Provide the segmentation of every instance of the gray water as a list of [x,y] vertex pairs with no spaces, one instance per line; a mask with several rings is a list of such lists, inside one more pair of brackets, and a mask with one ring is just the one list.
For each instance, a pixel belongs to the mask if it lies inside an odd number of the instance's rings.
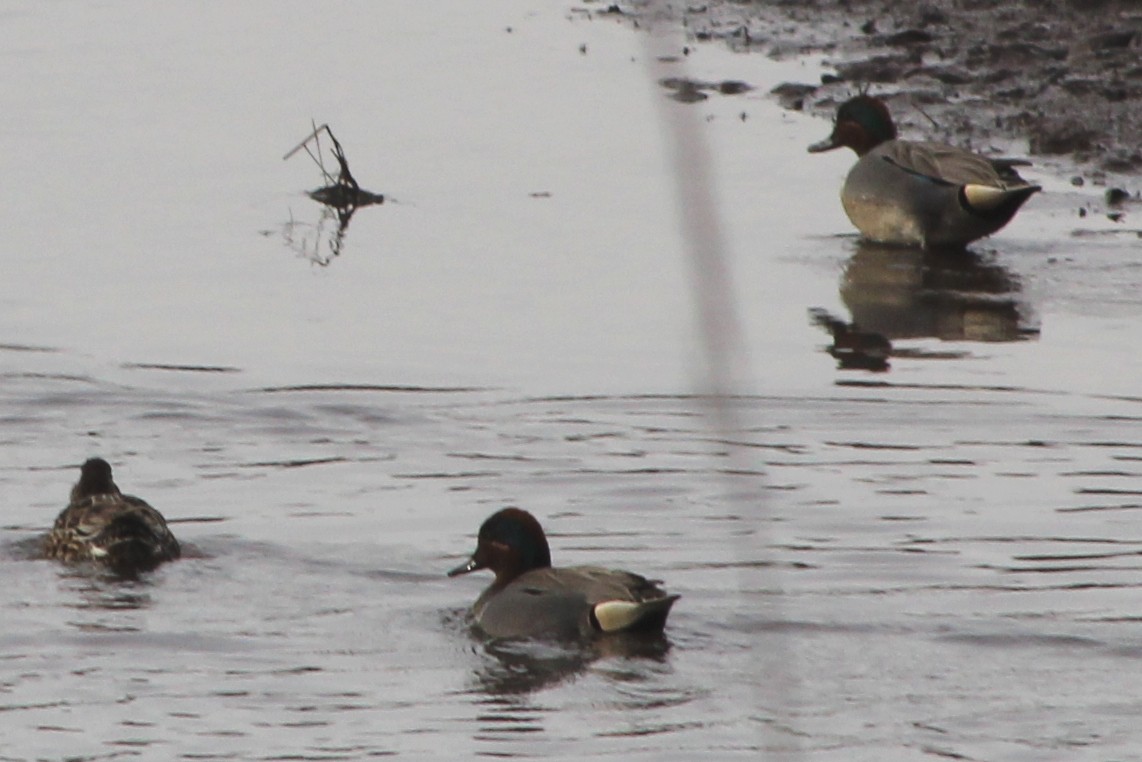
[[[957,265],[857,243],[835,196],[851,157],[804,154],[829,125],[782,111],[763,94],[780,80],[813,78],[819,61],[774,61],[708,46],[651,67],[645,32],[567,4],[494,0],[438,4],[10,4],[2,14],[5,192],[0,291],[0,481],[5,507],[0,548],[0,760],[124,759],[253,760],[509,757],[553,759],[1139,759],[1142,454],[1137,217],[1105,218],[1096,187],[1072,188],[1067,167],[1041,166],[1029,174],[1046,187],[1009,227]],[[508,503],[534,511],[549,532],[555,562],[616,564],[660,579],[681,596],[661,642],[604,642],[593,648],[485,643],[470,632],[463,613],[488,579],[443,577],[472,547],[480,521]],[[185,558],[132,583],[38,559],[37,540],[63,505],[84,457],[107,457],[121,486],[160,508],[185,546]],[[718,296],[737,315],[743,373],[719,408],[711,398],[670,153],[670,119],[696,122],[704,143],[734,291]],[[311,129],[310,119],[332,125],[362,186],[388,196],[387,204],[358,211],[333,254],[330,221],[302,192],[321,183],[306,157],[280,158]],[[840,369],[806,311],[817,306],[890,335],[896,351],[884,373]],[[662,67],[705,80],[744,79],[755,91],[681,105],[654,81]]]

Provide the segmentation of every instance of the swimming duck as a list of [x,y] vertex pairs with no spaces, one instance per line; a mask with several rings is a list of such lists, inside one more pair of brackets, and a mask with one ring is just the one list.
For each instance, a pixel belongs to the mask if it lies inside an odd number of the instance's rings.
[[487,634],[496,638],[546,637],[568,639],[582,638],[601,633],[661,630],[678,595],[669,595],[655,582],[633,573],[588,566],[552,568],[548,542],[539,522],[526,510],[510,507],[496,512],[484,522],[479,531],[476,551],[466,563],[448,572],[451,577],[486,568],[496,573],[495,580],[479,597],[471,610],[475,622]]
[[91,458],[82,465],[80,478],[71,491],[69,505],[60,513],[45,540],[44,551],[47,556],[67,562],[95,561],[127,576],[153,569],[163,562],[179,558],[182,550],[160,513],[140,498],[123,494],[112,480],[112,467],[102,458]]
[[1026,200],[1041,188],[1022,179],[1013,167],[1028,165],[1026,161],[990,158],[941,143],[900,141],[886,104],[879,99],[864,93],[845,102],[839,106],[831,136],[808,147],[813,154],[844,146],[852,148],[860,158],[849,173],[840,194],[847,216],[866,238],[881,243],[919,245],[926,248],[960,246],[993,233],[1008,223]]

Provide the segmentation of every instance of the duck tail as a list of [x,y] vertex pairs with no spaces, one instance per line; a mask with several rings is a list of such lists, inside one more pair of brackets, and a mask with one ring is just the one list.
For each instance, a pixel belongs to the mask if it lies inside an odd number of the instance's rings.
[[645,601],[634,601],[616,600],[606,601],[596,604],[591,612],[592,624],[603,632],[638,631],[657,631],[663,629],[668,615],[673,604],[681,596],[672,595]]
[[1013,214],[1033,194],[1040,191],[1042,187],[1035,185],[1024,185],[1007,188],[1003,188],[979,184],[965,184],[960,191],[961,205],[969,211],[982,215],[999,214]]
[[131,575],[151,570],[166,561],[180,557],[180,547],[172,535],[163,527],[152,526],[145,518],[136,514],[128,514],[116,518],[108,524],[92,544],[92,557],[121,573]]

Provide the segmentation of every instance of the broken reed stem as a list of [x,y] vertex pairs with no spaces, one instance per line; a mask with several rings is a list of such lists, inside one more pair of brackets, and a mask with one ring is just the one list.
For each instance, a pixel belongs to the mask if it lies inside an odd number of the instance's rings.
[[[324,167],[320,142],[320,135],[322,131],[329,135],[335,146],[339,145],[327,123],[317,127],[311,119],[312,132],[302,141],[283,156],[283,160],[287,160],[303,148],[309,156],[319,168],[326,183],[331,184],[336,180]],[[316,143],[316,151],[310,148],[310,142]]]
[[303,148],[307,147],[308,143],[316,138],[318,138],[321,131],[329,129],[327,124],[324,124],[319,127],[315,126],[312,132],[302,141],[284,155],[282,160],[287,160]]

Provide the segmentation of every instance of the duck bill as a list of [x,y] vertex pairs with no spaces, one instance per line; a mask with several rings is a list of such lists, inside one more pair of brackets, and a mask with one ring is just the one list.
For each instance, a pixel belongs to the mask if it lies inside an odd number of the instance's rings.
[[836,135],[831,135],[825,139],[810,145],[807,150],[811,153],[816,153],[828,151],[836,148],[841,145],[836,139]]
[[447,572],[447,577],[454,577],[469,573],[483,568],[483,566],[474,556],[463,564],[454,568]]

